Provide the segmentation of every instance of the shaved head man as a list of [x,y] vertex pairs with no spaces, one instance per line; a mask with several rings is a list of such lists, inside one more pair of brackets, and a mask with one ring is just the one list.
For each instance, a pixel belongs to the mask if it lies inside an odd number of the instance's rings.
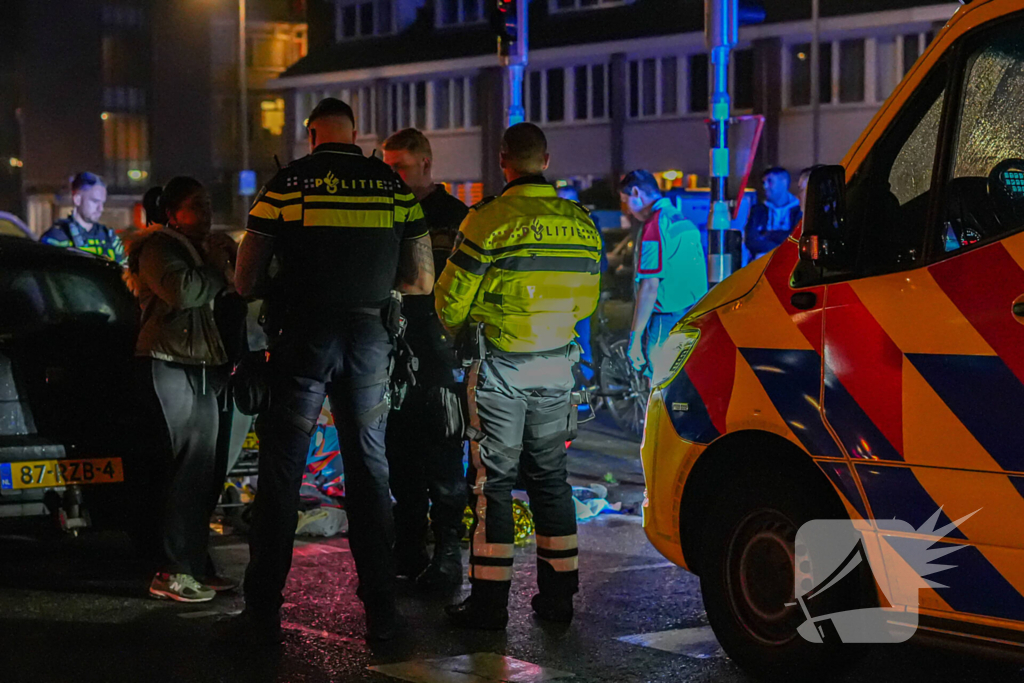
[[346,102],[333,98],[326,98],[312,111],[307,122],[307,133],[311,152],[319,145],[328,143],[355,144],[357,134],[353,110]]
[[549,166],[550,156],[547,150],[547,140],[542,130],[534,124],[523,122],[515,125],[506,130],[503,136],[500,152],[500,165],[508,182],[525,176],[542,174]]

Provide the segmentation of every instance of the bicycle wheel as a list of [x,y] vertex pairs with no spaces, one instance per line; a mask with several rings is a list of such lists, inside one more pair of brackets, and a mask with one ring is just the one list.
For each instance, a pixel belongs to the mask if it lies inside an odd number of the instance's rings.
[[618,428],[635,439],[643,435],[646,407],[650,392],[649,379],[634,370],[627,356],[628,340],[622,339],[611,344],[609,355],[602,358],[600,369],[600,392],[604,402]]

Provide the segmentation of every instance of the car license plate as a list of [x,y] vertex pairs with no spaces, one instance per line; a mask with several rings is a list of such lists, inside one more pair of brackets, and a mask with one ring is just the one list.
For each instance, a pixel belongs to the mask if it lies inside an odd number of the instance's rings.
[[0,463],[0,489],[21,489],[55,487],[73,484],[106,484],[124,481],[122,461],[119,457],[81,460],[59,460],[7,463]]

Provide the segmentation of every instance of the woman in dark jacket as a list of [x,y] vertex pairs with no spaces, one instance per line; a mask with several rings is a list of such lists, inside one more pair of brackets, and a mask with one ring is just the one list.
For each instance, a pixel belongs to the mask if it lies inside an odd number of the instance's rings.
[[209,195],[194,178],[176,177],[166,185],[157,203],[167,221],[129,244],[129,284],[140,299],[141,323],[137,346],[139,389],[153,407],[154,433],[148,445],[149,456],[157,465],[157,485],[163,490],[158,569],[149,589],[152,596],[186,602],[203,602],[214,598],[216,586],[205,585],[195,578],[208,574],[209,491],[217,485],[215,455],[218,425],[218,402],[212,382],[228,359],[214,320],[213,303],[216,297],[233,286],[234,243],[228,236],[210,236],[211,210]]

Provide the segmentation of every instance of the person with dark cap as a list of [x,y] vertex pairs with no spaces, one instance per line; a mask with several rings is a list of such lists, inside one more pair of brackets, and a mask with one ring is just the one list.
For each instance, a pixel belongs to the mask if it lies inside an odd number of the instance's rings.
[[[392,411],[388,424],[387,441],[396,528],[395,556],[398,575],[414,580],[418,587],[430,590],[460,586],[462,582],[461,540],[463,535],[466,498],[462,440],[458,437],[445,439],[428,436],[435,432],[429,397],[435,387],[454,387],[455,358],[446,334],[437,317],[432,296],[409,296],[404,298],[403,307],[408,323],[406,339],[419,361],[416,386],[411,386],[400,410]],[[466,206],[432,179],[433,158],[429,141],[420,130],[409,128],[395,133],[384,142],[384,160],[401,176],[420,202],[430,231],[436,275],[441,273],[451,252],[460,225],[469,211]],[[432,557],[428,557],[426,547],[428,526],[433,531],[434,545]]]
[[509,127],[502,139],[500,162],[507,183],[500,196],[475,204],[460,229],[457,245],[436,286],[435,299],[440,321],[454,334],[463,335],[464,348],[472,350],[467,382],[470,453],[469,488],[473,515],[470,551],[471,596],[446,610],[454,625],[470,628],[504,629],[508,621],[507,603],[513,575],[514,528],[511,492],[521,467],[536,525],[538,591],[531,604],[539,618],[568,624],[573,619],[573,600],[579,581],[575,507],[567,477],[566,441],[574,437],[576,409],[572,404],[573,364],[580,359],[573,329],[578,321],[591,315],[598,302],[601,238],[585,207],[560,197],[542,175],[549,163],[546,138],[540,128],[527,122]]
[[113,230],[99,222],[102,215],[107,197],[107,192],[103,179],[87,171],[76,175],[71,181],[72,213],[68,216],[59,220],[39,238],[41,243],[66,249],[78,250],[117,262],[123,266],[127,264],[127,256],[122,242]]
[[[413,193],[391,168],[375,157],[365,157],[356,143],[355,115],[347,103],[328,97],[316,106],[306,123],[311,154],[283,168],[256,197],[238,256],[235,286],[243,296],[269,296],[269,403],[260,413],[255,427],[260,443],[258,486],[250,531],[250,561],[244,580],[245,610],[233,620],[221,637],[250,645],[279,641],[282,593],[290,570],[301,483],[311,436],[327,395],[337,427],[346,477],[346,509],[350,524],[349,541],[359,580],[357,593],[365,607],[368,640],[393,639],[400,625],[395,600],[394,533],[384,435],[390,406],[389,371],[391,361],[395,289],[406,294],[430,294],[434,281],[432,248],[423,213]],[[270,282],[268,271],[275,255],[280,269]]]

